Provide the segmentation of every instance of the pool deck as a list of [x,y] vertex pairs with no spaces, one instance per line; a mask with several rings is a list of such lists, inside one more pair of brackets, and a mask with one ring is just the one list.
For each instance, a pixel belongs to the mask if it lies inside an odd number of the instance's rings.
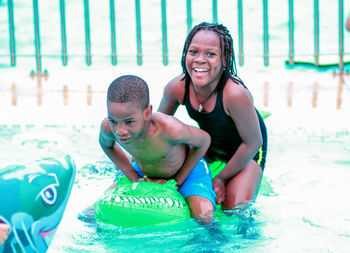
[[[51,72],[46,76],[32,76],[26,71],[15,69],[0,69],[0,113],[1,117],[0,124],[11,125],[15,124],[24,125],[29,124],[42,125],[98,125],[106,114],[105,98],[108,85],[117,77],[124,74],[135,74],[146,80],[150,86],[151,102],[153,106],[153,110],[157,110],[164,87],[181,69],[177,66],[164,66],[158,65],[127,67],[120,66],[114,67],[97,68],[89,67],[77,69],[66,68]],[[318,128],[350,128],[348,117],[350,113],[350,73],[341,74],[332,71],[320,72],[313,70],[289,70],[285,69],[273,70],[267,68],[255,71],[250,71],[239,67],[239,75],[252,93],[255,101],[255,106],[260,110],[270,111],[274,115],[269,119],[270,124],[290,126],[308,126]],[[184,109],[180,107],[176,116],[187,123],[191,123]]]

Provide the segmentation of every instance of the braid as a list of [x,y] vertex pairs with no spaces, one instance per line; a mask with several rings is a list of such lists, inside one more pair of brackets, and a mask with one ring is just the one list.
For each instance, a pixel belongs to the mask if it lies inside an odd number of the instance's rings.
[[[224,26],[220,24],[212,23],[212,24],[205,22],[203,22],[192,28],[185,41],[181,62],[182,68],[186,79],[190,78],[188,71],[187,72],[185,61],[189,46],[194,36],[198,31],[202,30],[206,30],[215,32],[219,37],[220,41],[220,45],[222,53],[222,58],[226,63],[226,67],[224,68],[225,82],[230,77],[234,82],[243,84],[243,81],[238,77],[235,59],[233,44],[233,40],[228,29]],[[221,88],[223,87],[218,87]]]

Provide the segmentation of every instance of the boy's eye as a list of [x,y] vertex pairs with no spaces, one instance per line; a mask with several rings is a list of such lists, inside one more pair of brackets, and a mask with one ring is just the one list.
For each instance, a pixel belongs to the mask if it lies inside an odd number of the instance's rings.
[[136,121],[132,120],[128,120],[124,123],[126,123],[126,125],[131,125]]
[[109,119],[110,124],[115,125],[117,125],[117,122],[111,119]]

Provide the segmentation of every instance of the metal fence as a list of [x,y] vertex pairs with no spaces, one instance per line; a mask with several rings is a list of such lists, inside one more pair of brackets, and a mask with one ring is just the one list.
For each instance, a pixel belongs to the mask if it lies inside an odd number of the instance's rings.
[[[34,43],[35,51],[36,73],[43,73],[41,46],[39,0],[32,0],[33,21],[34,29]],[[16,64],[17,55],[16,50],[17,46],[16,41],[16,35],[14,21],[14,0],[7,0],[9,41],[9,49],[10,65],[14,67]],[[61,54],[56,56],[61,57],[63,66],[67,66],[69,54],[67,47],[66,12],[66,0],[59,0],[60,24]],[[109,0],[110,40],[110,56],[112,65],[116,65],[118,56],[117,48],[116,27],[116,14],[115,0]],[[339,71],[343,71],[344,63],[344,5],[343,0],[338,0],[338,27],[333,28],[338,30],[338,52],[339,60],[336,64],[339,66]],[[268,0],[262,0],[263,34],[262,38],[263,42],[263,65],[269,66],[270,53],[269,50],[269,40],[270,36],[269,29]],[[168,52],[167,0],[160,0],[161,16],[162,52],[162,64],[166,65],[169,63]],[[82,0],[84,11],[85,54],[85,59],[86,65],[92,64],[91,58],[92,56],[90,26],[90,5],[89,0]],[[245,57],[243,40],[244,36],[243,12],[244,4],[243,0],[237,0],[238,48],[237,61],[240,66],[243,66]],[[140,0],[135,0],[135,6],[136,42],[137,48],[136,57],[138,65],[143,65],[141,14]],[[294,0],[287,0],[289,8],[289,19],[288,23],[289,31],[289,51],[287,64],[291,65],[298,64],[295,60],[294,39]],[[314,12],[313,22],[314,32],[314,53],[313,51],[314,60],[313,65],[319,66],[320,49],[319,28],[319,0],[313,0]],[[192,13],[192,0],[186,0],[187,32],[193,27]],[[212,22],[218,22],[218,0],[212,0]]]

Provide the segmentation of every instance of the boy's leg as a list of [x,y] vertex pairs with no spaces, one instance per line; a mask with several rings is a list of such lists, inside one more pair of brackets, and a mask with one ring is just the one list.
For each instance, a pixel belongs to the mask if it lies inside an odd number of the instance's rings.
[[210,222],[212,219],[212,214],[215,209],[215,194],[212,183],[210,170],[208,165],[204,159],[201,159],[195,167],[194,167],[182,186],[179,191],[187,201],[189,205],[192,217],[197,219],[202,222]]
[[214,207],[211,201],[203,197],[197,196],[190,196],[186,198],[186,200],[189,206],[191,214],[192,217],[203,223],[206,223],[211,222],[213,217],[212,214],[214,211]]

